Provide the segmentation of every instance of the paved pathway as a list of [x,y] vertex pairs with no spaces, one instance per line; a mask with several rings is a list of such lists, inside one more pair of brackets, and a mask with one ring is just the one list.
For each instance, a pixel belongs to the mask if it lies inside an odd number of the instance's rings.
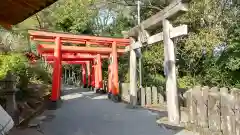
[[158,115],[147,110],[141,109],[130,109],[126,108],[126,104],[120,103],[114,103],[108,100],[106,96],[97,95],[92,92],[80,92],[80,89],[75,89],[67,87],[64,92],[65,96],[63,96],[63,103],[61,108],[57,110],[52,112],[46,111],[44,115],[49,116],[55,116],[41,124],[41,132],[45,135],[174,135],[176,134],[187,135],[187,133],[182,133],[179,131],[173,131],[162,128],[156,125],[156,116]]

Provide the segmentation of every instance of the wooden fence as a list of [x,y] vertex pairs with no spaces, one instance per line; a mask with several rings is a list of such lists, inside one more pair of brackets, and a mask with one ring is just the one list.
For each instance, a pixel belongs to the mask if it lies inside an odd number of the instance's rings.
[[184,95],[186,99],[187,105],[188,121],[186,125],[189,129],[200,133],[202,135],[236,135],[240,135],[240,93],[239,89],[232,89],[230,90],[226,88],[218,88],[216,87],[210,88],[206,86],[204,87],[197,86],[192,89],[188,90]]
[[[156,88],[158,87],[147,87],[138,90],[138,104],[142,106],[148,106],[162,104],[165,102],[165,97],[163,92],[163,88],[162,87]],[[127,101],[125,102],[130,102],[130,96],[129,83],[121,83],[120,86],[122,100]]]
[[[235,88],[231,89],[225,88],[220,88],[214,87],[210,88],[206,86],[202,87],[201,86],[197,86],[187,91],[183,92],[185,90],[179,89],[179,99],[181,107],[181,114],[186,113],[185,117],[181,119],[183,123],[189,130],[197,132],[203,135],[240,135],[240,90]],[[164,104],[166,100],[165,95],[163,88],[151,87],[147,87],[138,90],[138,104],[144,107],[152,106],[162,104]],[[129,83],[120,83],[120,87],[122,98],[125,102],[130,102]]]
[[[153,106],[161,104],[165,104],[166,102],[166,100],[165,91],[163,87],[157,87],[153,86],[151,87],[146,87],[138,90],[137,99],[138,97],[138,104],[144,107]],[[124,100],[126,102],[130,102],[130,96],[129,83],[121,83],[119,84],[121,93],[122,100]],[[179,97],[180,105],[185,106],[185,102],[183,98],[183,95],[186,90],[187,89],[184,89],[178,88],[179,94],[178,93]]]

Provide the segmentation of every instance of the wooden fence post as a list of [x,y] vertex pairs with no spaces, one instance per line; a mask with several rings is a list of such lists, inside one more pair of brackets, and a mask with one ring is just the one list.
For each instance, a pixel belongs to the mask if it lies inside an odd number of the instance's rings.
[[197,101],[195,97],[194,98],[194,93],[195,89],[190,89],[190,90],[186,92],[187,100],[187,104],[189,115],[189,123],[187,124],[188,126],[188,128],[192,129],[190,130],[195,130],[195,124],[197,121]]
[[192,92],[193,96],[193,98],[194,104],[192,105],[196,105],[194,107],[196,111],[195,112],[195,119],[191,119],[193,120],[194,128],[193,126],[194,130],[195,130],[199,132],[201,128],[200,129],[200,125],[199,122],[201,118],[199,114],[201,114],[200,110],[201,112],[201,110],[200,106],[202,101],[201,100],[201,86],[195,86]]
[[221,132],[221,120],[220,103],[220,97],[219,88],[215,87],[214,87],[210,89],[209,96],[208,107],[209,129],[214,132],[211,134],[219,134],[217,133]]
[[147,87],[146,90],[146,105],[148,106],[152,104],[152,98],[151,93],[152,95],[151,91],[151,87]]
[[235,114],[236,118],[235,116],[236,131],[236,135],[240,135],[240,91],[238,88],[235,92],[235,96],[234,94],[235,98]]
[[127,102],[130,102],[130,98],[129,89],[129,83],[121,83],[121,91],[122,99]]
[[159,87],[158,90],[158,103],[160,104],[164,104],[165,102],[164,98],[163,87]]
[[229,96],[228,92],[228,88],[222,88],[220,89],[221,99],[221,129],[223,134],[226,135],[228,134],[228,128],[227,124],[228,114],[228,109],[227,105],[228,103],[228,99],[227,99]]
[[227,135],[235,135],[235,128],[234,109],[233,111],[234,107],[234,96],[231,94],[222,94],[223,107],[224,111],[223,113],[222,111],[223,119],[226,121],[222,121],[225,123],[222,131],[224,135],[226,134]]
[[230,115],[231,122],[231,127],[232,127],[230,132],[231,134],[232,135],[236,135],[236,124],[237,112],[236,108],[237,102],[237,95],[238,89],[234,88],[232,89],[231,90],[231,95],[233,98],[231,99],[233,99],[231,103],[232,103],[231,106],[231,114],[230,112],[231,116]]
[[208,99],[209,87],[205,86],[203,87],[202,87],[200,99],[198,102],[199,114],[198,113],[199,117],[199,123],[198,123],[201,128],[200,131],[200,133],[205,134],[206,134],[206,133],[208,130],[208,125],[209,127],[208,122]]
[[146,97],[145,88],[141,88],[141,106],[143,106],[143,108],[146,104]]
[[158,96],[157,87],[153,86],[152,89],[152,104],[157,105],[158,103]]

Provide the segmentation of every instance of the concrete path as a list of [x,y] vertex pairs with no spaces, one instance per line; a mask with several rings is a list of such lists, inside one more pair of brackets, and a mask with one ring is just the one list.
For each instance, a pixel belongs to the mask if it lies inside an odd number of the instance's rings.
[[[128,109],[124,103],[114,103],[108,100],[106,95],[98,95],[88,91],[85,89],[66,87],[64,90],[63,103],[60,109],[53,111],[47,111],[43,114],[48,118],[40,125],[40,132],[45,135],[175,135],[179,134],[184,135],[194,135],[188,133],[185,131],[174,131],[162,128],[156,125],[156,118],[158,114],[152,112],[144,109]],[[33,135],[33,133],[30,134]]]

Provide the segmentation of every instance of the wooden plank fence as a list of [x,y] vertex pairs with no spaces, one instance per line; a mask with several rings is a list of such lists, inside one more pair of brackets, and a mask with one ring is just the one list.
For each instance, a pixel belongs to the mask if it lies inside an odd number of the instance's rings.
[[[163,88],[159,88],[152,86],[154,87],[149,87],[143,88],[138,90],[138,104],[144,107],[147,106],[162,104],[164,104],[165,100],[164,93],[161,92],[163,92]],[[130,102],[130,96],[129,83],[120,83],[120,87],[122,100],[124,100],[126,102]]]
[[[180,93],[179,94],[180,104],[183,108],[185,114],[186,113],[187,118],[182,119],[182,121],[189,130],[197,132],[201,135],[240,135],[240,89],[233,88],[233,89],[213,87],[211,88],[207,86],[202,87],[200,86],[196,86],[193,88],[188,90],[183,93],[183,90],[179,89]],[[166,102],[163,88],[151,87],[146,87],[138,90],[138,104],[145,107],[163,104]],[[120,83],[119,85],[120,87],[122,98],[125,102],[130,102],[129,83]]]
[[186,124],[186,125],[190,130],[198,132],[202,135],[236,135],[240,135],[240,90],[238,89],[232,89],[230,90],[226,88],[218,88],[216,87],[210,88],[206,86],[202,87],[201,86],[197,86],[189,90],[184,94],[186,98],[188,114],[189,118],[187,123]]

